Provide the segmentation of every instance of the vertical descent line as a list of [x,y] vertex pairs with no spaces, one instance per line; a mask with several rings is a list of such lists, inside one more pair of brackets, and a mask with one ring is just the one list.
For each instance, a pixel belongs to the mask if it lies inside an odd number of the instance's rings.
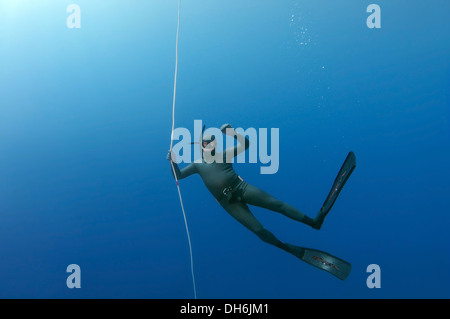
[[[175,70],[174,83],[173,101],[172,112],[172,127],[170,148],[170,152],[172,155],[173,142],[173,138],[175,122],[175,115],[176,93],[177,83],[178,61],[178,46],[179,38],[180,22],[181,0],[178,0],[178,20],[176,42]],[[197,299],[195,278],[194,273],[194,268],[192,248],[189,230],[182,198],[177,176],[172,160],[170,161],[177,188],[180,202],[185,224],[189,247],[190,256],[191,272],[194,294],[194,298]]]

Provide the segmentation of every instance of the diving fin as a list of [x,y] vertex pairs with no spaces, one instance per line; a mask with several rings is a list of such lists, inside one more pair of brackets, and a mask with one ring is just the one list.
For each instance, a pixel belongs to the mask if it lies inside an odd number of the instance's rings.
[[340,279],[345,280],[349,275],[351,271],[351,264],[337,257],[325,252],[318,250],[297,246],[291,244],[285,243],[285,250],[292,254],[301,260],[313,266],[326,271]]
[[[322,270],[326,271],[344,281],[349,275],[351,271],[351,264],[337,257],[323,251],[286,244],[287,249],[286,250],[305,262]],[[356,167],[356,158],[354,152],[349,152],[340,170],[326,199],[323,204],[318,216],[314,220],[315,224],[313,227],[319,230],[325,217],[331,209],[343,187]]]
[[320,210],[318,218],[318,228],[320,228],[326,215],[327,215],[333,206],[339,194],[347,181],[356,167],[356,158],[354,152],[350,151],[345,160],[337,176],[336,177],[332,187],[329,193]]
[[313,249],[308,248],[304,248],[304,255],[300,259],[309,264],[318,268],[326,271],[340,279],[345,280],[349,275],[351,271],[351,264],[335,256],[329,254],[325,252]]

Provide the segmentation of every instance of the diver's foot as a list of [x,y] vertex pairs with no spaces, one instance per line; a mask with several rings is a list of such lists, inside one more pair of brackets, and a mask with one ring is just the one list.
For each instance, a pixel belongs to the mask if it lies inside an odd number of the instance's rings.
[[287,243],[285,244],[288,248],[287,251],[297,257],[301,259],[302,259],[305,253],[305,249],[304,248],[293,245]]
[[315,218],[313,219],[313,223],[311,227],[317,230],[320,230],[324,221],[325,217],[327,213],[323,211],[323,208],[321,208],[319,212]]

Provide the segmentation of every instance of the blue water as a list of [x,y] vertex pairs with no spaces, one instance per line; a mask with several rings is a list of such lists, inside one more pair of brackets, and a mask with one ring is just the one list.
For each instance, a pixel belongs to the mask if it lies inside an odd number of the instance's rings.
[[[209,127],[229,123],[236,127],[280,128],[280,168],[276,175],[260,175],[260,164],[235,164],[235,169],[246,180],[312,216],[318,211],[346,154],[353,149],[359,164],[319,232],[260,208],[251,208],[263,224],[283,241],[327,251],[353,263],[352,274],[343,282],[259,240],[221,209],[196,175],[180,182],[192,239],[198,298],[450,298],[450,255],[448,198],[450,170],[449,97],[450,79],[449,2],[444,0],[422,1],[334,1],[330,0],[310,1],[211,1],[183,1],[182,6],[176,126],[193,129],[193,119],[202,119]],[[177,1],[115,1],[83,0],[63,1],[0,1],[0,298],[193,298],[187,239],[176,187],[165,157],[170,143],[177,6]],[[381,6],[381,29],[369,29],[366,24],[368,4],[375,2]],[[73,2],[81,7],[81,29],[68,29],[66,7]],[[68,264],[78,264],[81,269],[81,289],[68,289],[66,284]],[[372,263],[381,267],[381,288],[368,289],[366,268]]]

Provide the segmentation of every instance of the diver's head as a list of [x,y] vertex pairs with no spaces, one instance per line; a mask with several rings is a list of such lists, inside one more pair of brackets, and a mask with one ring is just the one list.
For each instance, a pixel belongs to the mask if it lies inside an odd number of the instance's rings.
[[213,156],[215,151],[216,145],[215,136],[213,135],[204,135],[201,142],[201,148],[204,152],[211,153]]

